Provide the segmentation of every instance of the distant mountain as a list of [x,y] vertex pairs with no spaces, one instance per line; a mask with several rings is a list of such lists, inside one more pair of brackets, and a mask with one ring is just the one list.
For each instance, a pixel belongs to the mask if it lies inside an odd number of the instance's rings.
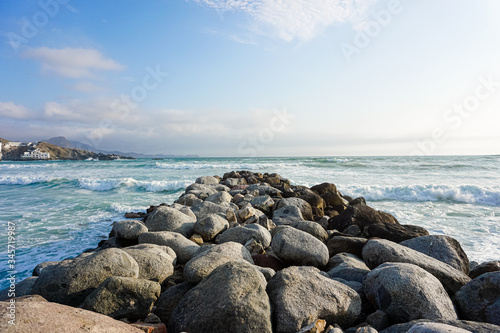
[[101,150],[90,145],[86,144],[76,141],[66,139],[65,137],[59,136],[60,137],[55,137],[45,140],[40,141],[45,142],[66,148],[81,149],[97,153],[107,154],[118,155],[126,157],[141,158],[196,158],[200,156],[196,155],[191,155],[155,154],[146,154],[131,152],[111,151],[107,151]]

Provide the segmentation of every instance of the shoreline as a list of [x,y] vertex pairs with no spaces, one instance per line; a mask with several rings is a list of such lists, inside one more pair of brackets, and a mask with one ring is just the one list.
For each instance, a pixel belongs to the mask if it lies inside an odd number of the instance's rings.
[[[401,224],[394,216],[369,207],[364,199],[343,196],[333,184],[325,183],[310,187],[290,185],[290,181],[277,174],[262,174],[245,171],[233,172],[220,177],[203,176],[197,179],[173,205],[150,206],[146,215],[127,215],[134,220],[115,222],[108,239],[100,242],[97,248],[83,253],[77,258],[36,266],[36,277],[22,281],[18,289],[27,295],[33,292],[58,303],[84,308],[130,322],[138,320],[159,321],[152,324],[170,326],[169,331],[196,330],[202,319],[194,317],[181,304],[195,304],[188,296],[226,269],[253,277],[262,288],[258,298],[267,298],[272,306],[245,304],[250,323],[267,331],[280,332],[297,331],[308,325],[339,324],[348,332],[369,323],[380,331],[389,325],[420,319],[435,321],[446,320],[470,319],[454,296],[471,282],[467,256],[457,241],[445,236],[431,235],[422,227]],[[397,272],[404,269],[422,270],[438,281],[434,291],[443,289],[450,299],[444,296],[432,302],[434,312],[400,318],[375,291],[372,296],[366,277],[374,276],[383,269]],[[307,319],[286,313],[287,306],[302,306],[284,296],[297,285],[286,283],[287,278],[302,279],[307,276],[314,288],[327,288],[355,309],[350,312],[346,309],[326,315],[311,303]],[[109,266],[117,262],[130,262],[126,271],[119,264],[112,273],[95,272],[100,277],[93,281],[77,281],[87,287],[77,292],[69,291],[67,285],[75,282],[67,276],[95,261],[109,260]],[[110,291],[127,293],[130,302],[143,304],[143,309],[132,308],[115,300],[103,308],[104,295]],[[164,305],[166,295],[186,289],[176,304]],[[146,284],[151,294],[147,300],[136,292],[139,282],[142,289]],[[369,315],[384,312],[385,324],[375,323]],[[332,299],[312,292],[311,297],[331,306]],[[251,315],[265,311],[264,320]],[[373,286],[384,279],[372,277]],[[397,291],[389,290],[390,298],[398,295]],[[235,309],[244,305],[237,303],[230,305]],[[377,258],[387,250],[386,259]],[[286,315],[288,320],[281,323],[279,318]],[[168,317],[165,308],[176,314]],[[415,307],[404,311],[418,312]],[[370,254],[370,248],[376,248],[375,254]],[[419,284],[413,280],[407,287]],[[453,309],[454,305],[459,309],[458,315]],[[423,299],[415,299],[422,306]],[[475,267],[472,272],[483,269]]]

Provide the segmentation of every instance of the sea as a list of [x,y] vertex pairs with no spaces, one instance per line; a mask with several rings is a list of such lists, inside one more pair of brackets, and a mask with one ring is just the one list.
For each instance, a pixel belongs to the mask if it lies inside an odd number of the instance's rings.
[[114,221],[123,220],[125,212],[145,212],[149,205],[174,202],[197,177],[207,175],[220,175],[233,170],[248,170],[264,173],[276,172],[290,180],[292,184],[311,186],[324,182],[334,183],[343,194],[353,197],[364,197],[371,207],[393,214],[401,223],[422,226],[432,234],[448,235],[458,239],[471,261],[481,262],[500,259],[500,156],[422,156],[418,157],[290,157],[268,158],[196,158],[146,159],[103,161],[44,161],[0,162],[0,289],[8,288],[10,275],[14,274],[17,282],[30,276],[35,266],[43,261],[56,261],[75,256],[87,249],[96,247],[99,242],[107,237]]

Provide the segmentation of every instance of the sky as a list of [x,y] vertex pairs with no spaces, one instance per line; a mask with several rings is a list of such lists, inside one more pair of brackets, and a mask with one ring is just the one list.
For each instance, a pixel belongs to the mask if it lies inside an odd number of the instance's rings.
[[152,153],[247,157],[284,156],[434,155],[500,154],[500,1],[432,0],[144,0],[99,1],[95,0],[2,0],[0,6],[0,137],[15,141],[37,141],[60,135],[101,149]]

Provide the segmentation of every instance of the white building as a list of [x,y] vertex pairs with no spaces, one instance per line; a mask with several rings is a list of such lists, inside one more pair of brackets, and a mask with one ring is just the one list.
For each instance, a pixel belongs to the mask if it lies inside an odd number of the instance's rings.
[[50,153],[46,152],[41,152],[39,148],[33,149],[35,150],[24,152],[24,153],[21,157],[21,158],[26,159],[49,159],[50,157]]

